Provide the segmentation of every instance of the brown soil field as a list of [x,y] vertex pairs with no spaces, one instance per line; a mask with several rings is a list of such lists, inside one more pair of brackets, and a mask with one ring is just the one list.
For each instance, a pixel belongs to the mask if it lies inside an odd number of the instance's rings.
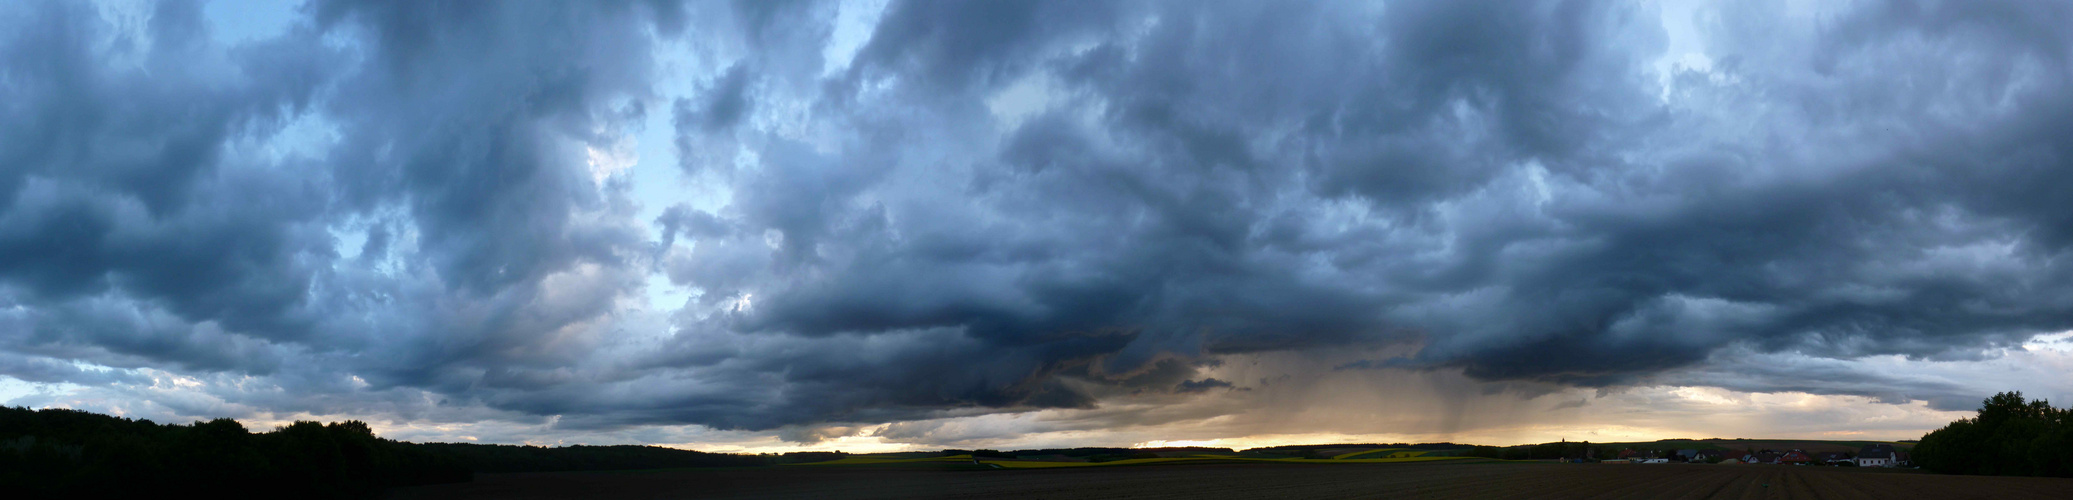
[[1907,498],[1970,499],[2073,498],[2073,479],[1939,475],[1895,470],[1751,465],[1614,465],[1483,462],[1391,464],[1233,464],[1102,467],[1037,470],[958,470],[862,467],[779,467],[721,470],[682,469],[655,471],[509,474],[480,474],[476,482],[397,489],[389,497],[397,499],[440,498],[965,498],[1014,499],[1372,498],[1665,499],[1903,499]]

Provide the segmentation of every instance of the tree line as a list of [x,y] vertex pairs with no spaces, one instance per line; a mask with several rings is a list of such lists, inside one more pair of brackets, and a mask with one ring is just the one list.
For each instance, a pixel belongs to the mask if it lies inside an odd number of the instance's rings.
[[[251,432],[235,420],[221,419],[174,426],[68,409],[32,409],[0,406],[0,490],[21,497],[136,497],[188,493],[223,498],[366,498],[387,487],[469,481],[475,472],[531,472],[699,467],[743,467],[840,459],[844,454],[825,452],[749,455],[710,453],[646,446],[579,446],[557,447],[400,442],[377,437],[365,422],[354,421],[325,423],[301,421],[266,432]],[[2054,408],[2045,400],[2026,401],[2020,392],[2005,392],[1986,399],[1976,417],[1958,420],[1923,437],[1913,450],[1914,463],[1942,473],[2073,477],[2073,409]],[[1472,446],[1461,455],[1509,459],[1606,458],[1617,451],[1582,442],[1563,442],[1513,447]],[[1073,456],[1112,454],[1121,459],[1150,450],[1079,448],[1040,451]],[[974,450],[972,454],[1005,455],[993,450]]]
[[1595,448],[1588,442],[1568,442],[1564,441],[1523,446],[1502,447],[1490,446],[1472,446],[1462,456],[1515,460],[1578,459],[1588,457],[1609,458],[1618,451],[1601,447]]
[[170,425],[67,409],[32,409],[0,406],[0,490],[10,498],[138,498],[185,494],[218,498],[369,498],[389,487],[469,481],[475,472],[532,472],[703,467],[738,467],[841,459],[841,453],[811,452],[764,455],[706,453],[649,446],[579,446],[555,447],[402,442],[377,437],[367,424],[357,421],[325,423],[301,421],[266,432],[252,432],[233,419]]
[[[812,453],[793,453],[782,455],[745,455],[701,452],[660,447],[631,445],[546,447],[540,446],[452,443],[425,443],[413,445],[436,456],[452,459],[476,472],[492,473],[615,470],[702,467],[739,467],[760,466],[780,462],[815,461],[811,460],[785,460],[789,455],[818,456]],[[840,458],[840,454],[827,454],[826,460]]]
[[298,422],[267,432],[251,433],[235,420],[219,419],[187,425],[166,425],[75,410],[0,407],[0,489],[23,498],[71,497],[78,498],[134,498],[189,493],[225,498],[359,498],[375,496],[385,487],[471,480],[472,472],[460,463],[402,443],[377,437],[364,422],[354,421],[330,423]]
[[2073,408],[2064,409],[2054,408],[2044,399],[2029,401],[2019,392],[2005,392],[1986,399],[1975,417],[1957,420],[1942,428],[1925,435],[1913,450],[1912,460],[1922,468],[1942,473],[1994,475],[2073,477]]

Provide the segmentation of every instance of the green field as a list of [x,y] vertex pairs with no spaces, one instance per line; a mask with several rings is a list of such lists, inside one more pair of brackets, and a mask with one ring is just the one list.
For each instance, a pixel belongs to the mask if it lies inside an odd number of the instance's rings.
[[1384,448],[1341,454],[1331,458],[1335,460],[1366,459],[1382,459],[1411,458],[1424,457],[1430,452],[1426,450],[1412,450],[1396,448]]

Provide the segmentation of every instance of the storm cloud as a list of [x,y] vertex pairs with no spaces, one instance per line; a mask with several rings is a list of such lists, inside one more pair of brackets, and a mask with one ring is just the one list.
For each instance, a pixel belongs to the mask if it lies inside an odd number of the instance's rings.
[[[154,416],[377,414],[422,422],[517,422],[576,432],[682,425],[775,433],[801,443],[869,434],[918,439],[944,419],[1216,398],[1271,403],[1280,381],[1225,364],[1265,358],[1330,377],[1453,376],[1525,395],[1670,383],[1745,391],[1843,395],[1961,410],[1984,395],[1949,379],[1856,370],[1860,359],[1987,360],[2073,323],[2073,214],[2063,193],[2073,180],[2073,7],[2041,2],[1742,3],[1686,9],[1627,2],[889,2],[371,2],[311,0],[259,37],[224,37],[223,6],[181,1],[100,4],[28,2],[0,7],[0,376],[82,389]],[[1100,422],[1138,424],[1205,418],[1149,410]]]

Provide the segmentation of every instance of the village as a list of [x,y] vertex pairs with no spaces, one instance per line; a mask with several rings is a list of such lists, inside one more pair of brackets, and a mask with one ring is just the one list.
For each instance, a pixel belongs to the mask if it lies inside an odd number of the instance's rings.
[[[1686,449],[1663,451],[1624,449],[1619,451],[1616,458],[1598,460],[1599,463],[1614,464],[1630,463],[1635,464],[1688,463],[1731,465],[1742,464],[1791,465],[1816,465],[1858,467],[1913,467],[1908,452],[1886,444],[1867,444],[1855,452],[1812,452],[1796,449],[1782,451],[1770,450],[1741,451]],[[1582,462],[1589,459],[1572,460]]]

